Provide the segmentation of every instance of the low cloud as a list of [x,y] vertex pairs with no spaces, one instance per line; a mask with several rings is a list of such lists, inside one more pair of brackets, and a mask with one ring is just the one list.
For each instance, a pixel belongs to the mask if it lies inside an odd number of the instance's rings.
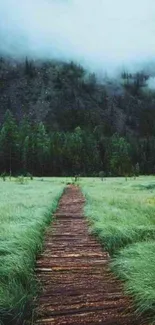
[[39,59],[51,59],[74,60],[84,65],[90,69],[111,72],[121,69],[137,70],[150,62],[154,62],[155,58],[155,0],[114,0],[29,0],[23,1],[15,0],[1,0],[0,7],[0,54],[21,58],[27,56]]

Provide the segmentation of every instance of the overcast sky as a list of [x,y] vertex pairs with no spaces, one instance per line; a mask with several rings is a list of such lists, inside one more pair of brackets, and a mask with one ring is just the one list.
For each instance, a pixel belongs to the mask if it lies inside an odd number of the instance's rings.
[[51,58],[72,59],[83,63],[93,69],[107,69],[112,70],[116,67],[123,66],[136,66],[140,65],[144,62],[150,62],[155,59],[155,0],[53,0],[0,0],[0,51],[6,54],[20,56],[24,56],[28,55],[37,58]]

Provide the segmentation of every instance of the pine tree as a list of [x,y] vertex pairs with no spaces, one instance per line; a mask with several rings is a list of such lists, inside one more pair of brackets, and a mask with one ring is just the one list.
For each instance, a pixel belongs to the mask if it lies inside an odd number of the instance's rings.
[[13,171],[17,170],[19,162],[19,146],[18,139],[19,141],[18,133],[18,129],[14,118],[12,114],[8,109],[5,115],[4,122],[1,129],[0,136],[1,157],[3,157],[3,170],[4,170],[11,175]]
[[43,176],[44,171],[47,160],[47,158],[49,151],[49,141],[48,136],[46,132],[44,124],[41,122],[40,122],[37,128],[36,141],[36,148],[37,158],[39,166],[39,171],[41,171],[41,175]]
[[30,140],[28,134],[25,138],[23,145],[22,156],[22,164],[24,171],[24,172],[28,172],[29,168],[29,162],[30,146]]
[[125,175],[125,176],[131,173],[131,168],[132,168],[130,155],[130,151],[131,149],[129,144],[126,140],[125,138],[121,137],[120,138],[118,134],[114,134],[111,138],[109,143],[109,147],[107,149],[107,155],[109,160],[110,172],[115,176],[121,176]]
[[19,131],[19,135],[20,153],[20,158],[22,170],[23,173],[28,172],[29,167],[30,163],[29,164],[30,156],[30,141],[31,127],[30,122],[27,116],[25,116],[22,120],[20,124]]

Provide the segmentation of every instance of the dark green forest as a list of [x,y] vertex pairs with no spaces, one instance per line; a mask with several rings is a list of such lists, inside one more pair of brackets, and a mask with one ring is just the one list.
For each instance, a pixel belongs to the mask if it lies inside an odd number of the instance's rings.
[[116,78],[100,77],[86,70],[81,66],[72,62],[67,63],[54,61],[40,62],[27,59],[21,62],[13,60],[1,58],[0,63],[0,174],[24,175],[29,174],[43,176],[69,176],[79,174],[83,176],[96,176],[100,175],[111,176],[125,176],[137,174],[153,174],[155,170],[155,91],[148,89],[147,82],[151,74],[143,71],[131,74],[125,71]]

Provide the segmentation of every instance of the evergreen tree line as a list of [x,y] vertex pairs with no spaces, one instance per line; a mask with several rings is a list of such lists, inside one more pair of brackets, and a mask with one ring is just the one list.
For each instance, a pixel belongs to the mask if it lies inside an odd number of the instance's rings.
[[11,111],[7,110],[5,117],[0,129],[0,174],[23,175],[30,174],[40,176],[71,176],[77,174],[83,176],[120,176],[135,175],[136,173],[147,174],[151,174],[155,172],[155,137],[125,137],[115,133],[110,136],[105,136],[98,126],[91,132],[78,126],[72,131],[47,131],[43,122],[36,123],[25,116],[20,122],[17,122]]

